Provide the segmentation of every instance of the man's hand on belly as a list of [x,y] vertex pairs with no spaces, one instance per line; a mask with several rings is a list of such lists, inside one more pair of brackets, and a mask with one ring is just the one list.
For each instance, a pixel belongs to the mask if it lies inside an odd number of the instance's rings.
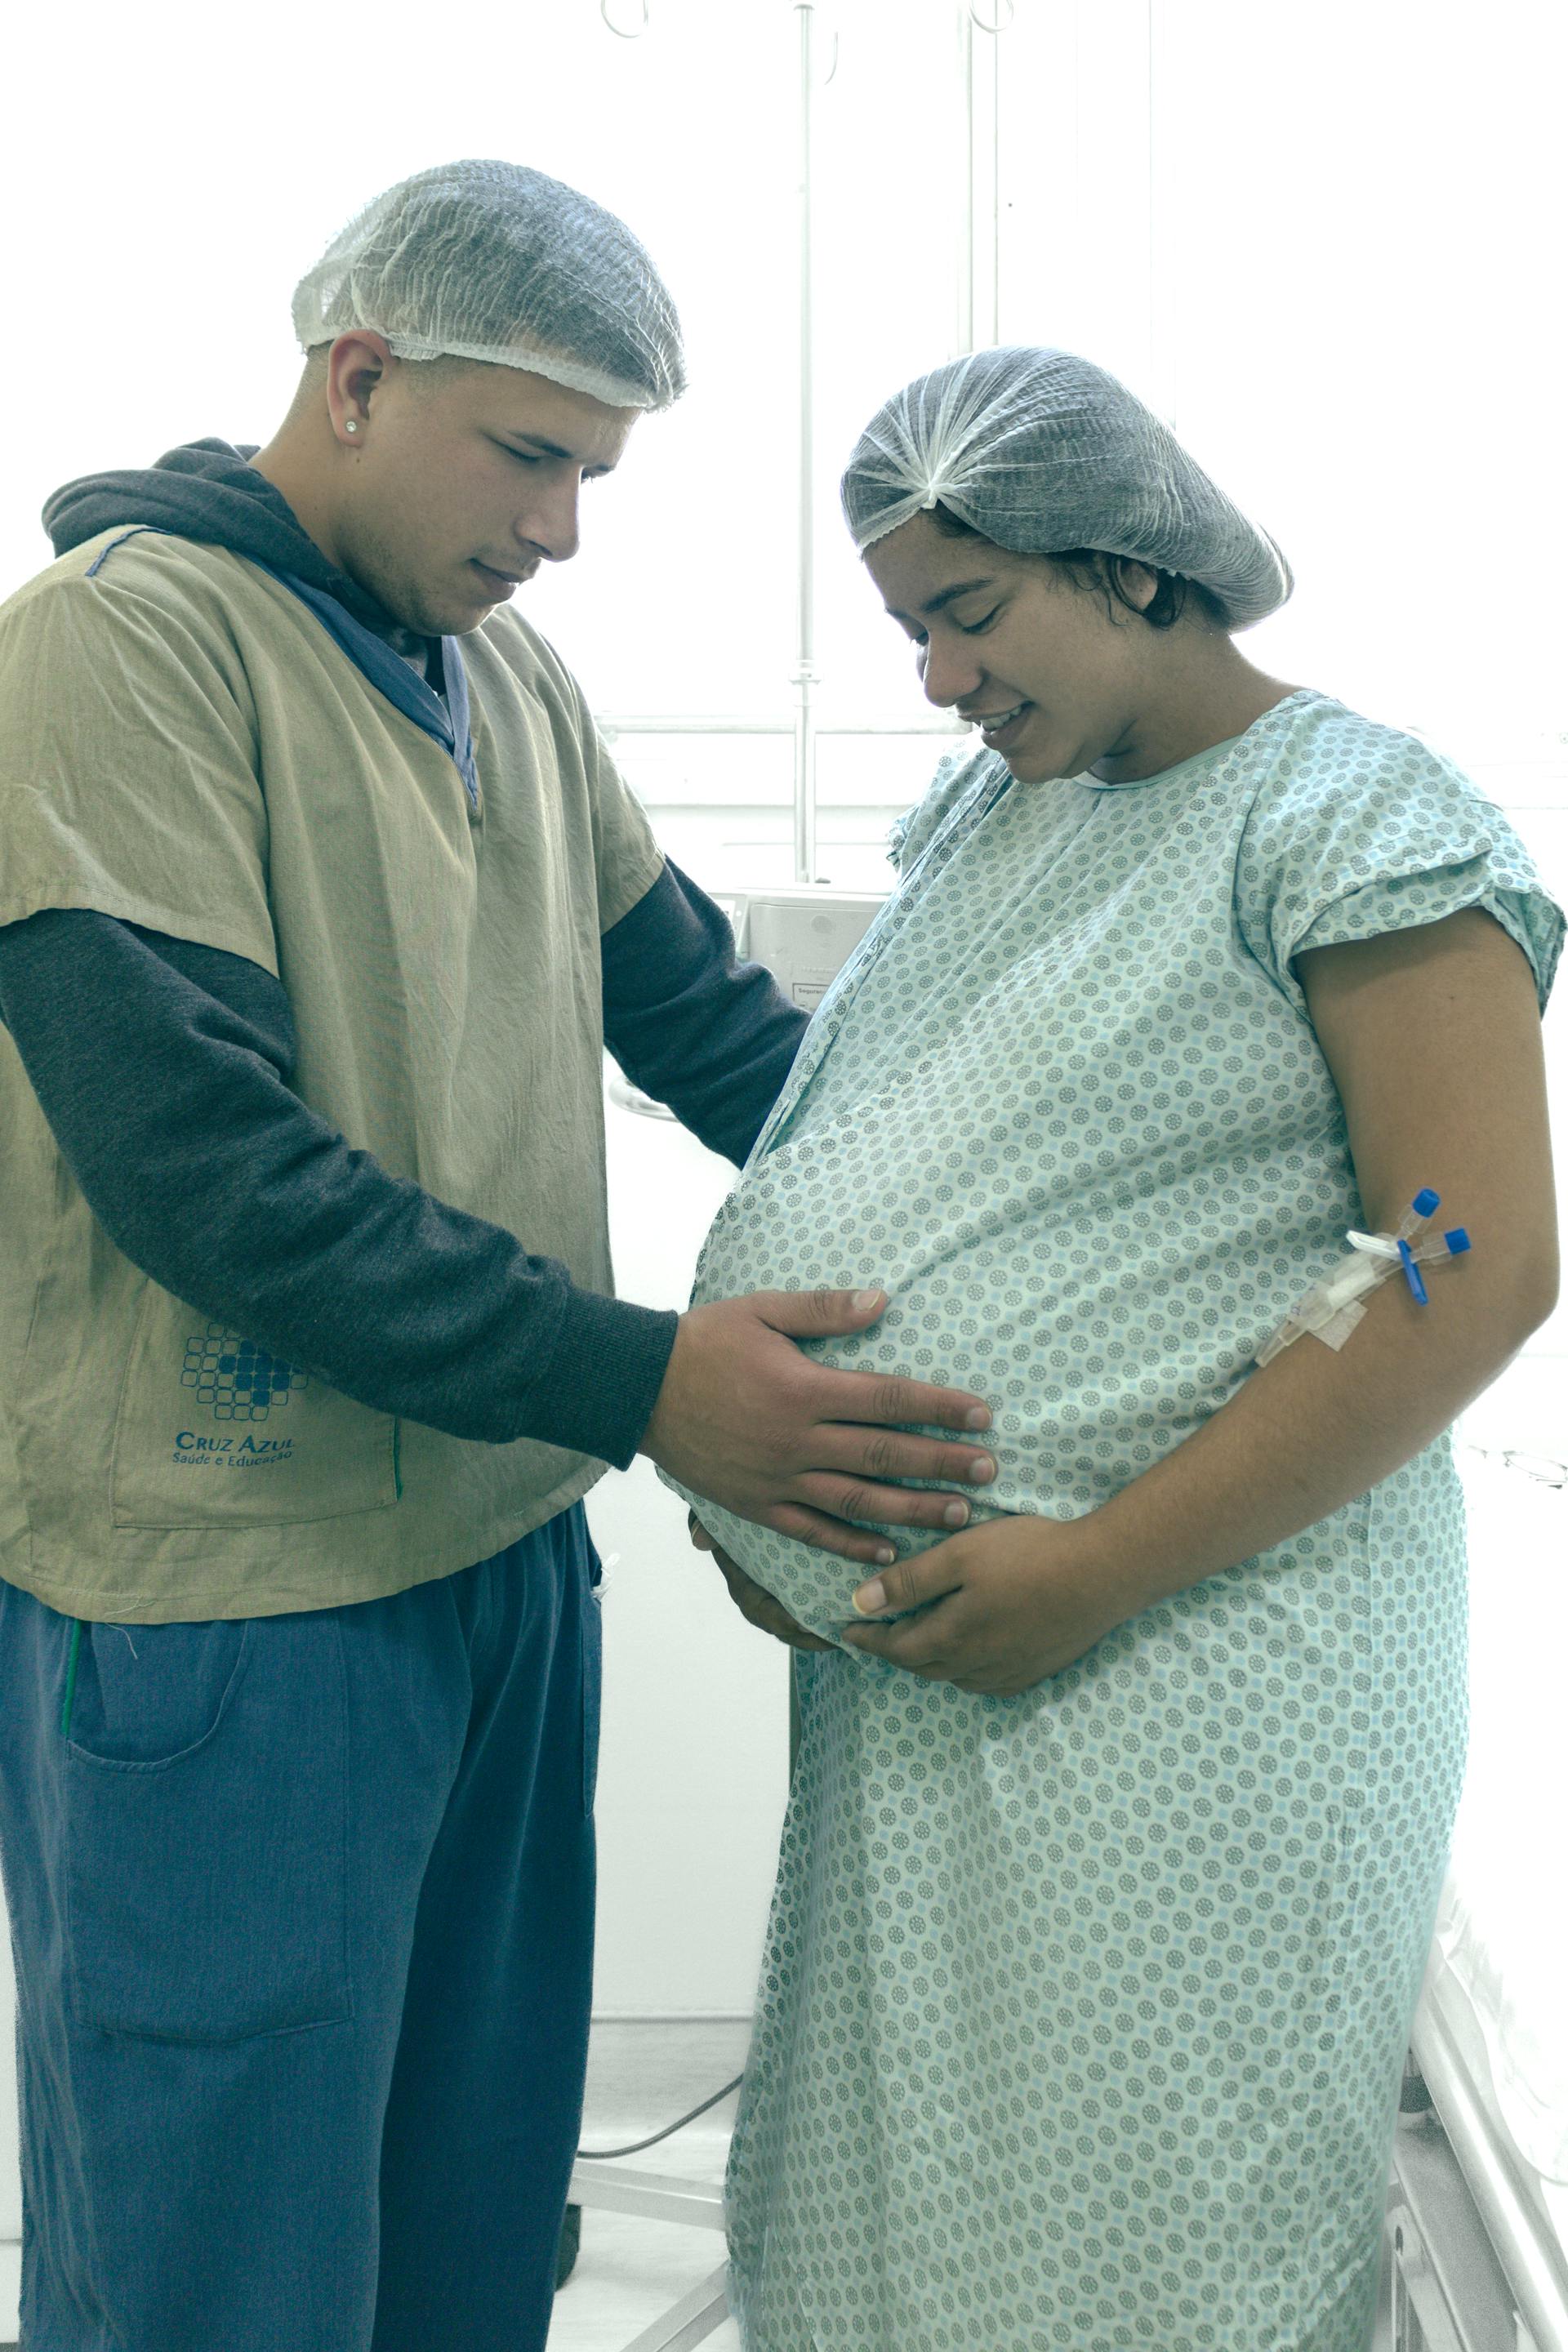
[[889,1375],[843,1371],[815,1362],[793,1344],[795,1339],[823,1339],[862,1331],[877,1320],[888,1303],[882,1292],[767,1292],[701,1305],[681,1317],[670,1361],[639,1449],[679,1483],[741,1517],[856,1561],[887,1565],[896,1557],[885,1539],[854,1526],[855,1520],[950,1529],[967,1521],[968,1507],[953,1495],[880,1482],[907,1478],[983,1485],[994,1476],[994,1460],[973,1446],[910,1434],[900,1423],[976,1430],[989,1426],[990,1411],[979,1397]]

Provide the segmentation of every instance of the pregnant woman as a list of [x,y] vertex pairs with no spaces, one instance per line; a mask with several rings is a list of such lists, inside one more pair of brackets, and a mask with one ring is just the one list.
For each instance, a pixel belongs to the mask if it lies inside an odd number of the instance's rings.
[[[796,1639],[802,1732],[731,2171],[732,2298],[752,2352],[1359,2352],[1367,2340],[1399,2080],[1467,1751],[1466,1559],[1447,1426],[1552,1309],[1557,1269],[1539,1016],[1563,929],[1508,823],[1447,760],[1320,692],[1265,677],[1233,642],[1290,593],[1286,564],[1140,404],[1100,369],[1058,352],[1003,349],[944,366],[889,401],[857,446],[842,487],[848,524],[933,701],[981,724],[983,749],[946,762],[898,843],[899,887],[831,992],[702,1257],[696,1304],[763,1287],[883,1286],[890,1304],[870,1332],[819,1344],[826,1361],[961,1385],[992,1401],[997,1476],[954,1538],[875,1530],[879,1575],[698,1501],[697,1516],[747,1612]],[[1443,1196],[1436,1226],[1469,1230],[1470,1254],[1422,1270],[1346,1248],[1350,1227],[1389,1235],[1425,1186]],[[1353,1328],[1330,1324],[1255,1360],[1308,1290],[1350,1261],[1386,1273]]]

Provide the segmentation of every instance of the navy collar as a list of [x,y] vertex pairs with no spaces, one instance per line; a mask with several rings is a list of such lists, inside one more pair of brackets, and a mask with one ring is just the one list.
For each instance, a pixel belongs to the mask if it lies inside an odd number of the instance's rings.
[[294,575],[258,563],[310,608],[363,675],[406,717],[441,744],[458,768],[472,810],[479,806],[479,783],[471,737],[468,689],[458,639],[448,635],[439,640],[446,690],[445,699],[380,637],[356,619],[336,598]]
[[[406,717],[443,747],[458,769],[472,813],[479,811],[479,793],[471,734],[469,698],[458,639],[446,635],[439,641],[446,689],[445,699],[402,657],[328,592],[246,552],[241,558],[279,581],[314,614],[369,681]],[[89,576],[95,576],[117,547],[137,535],[185,536],[159,524],[132,525],[100,551],[89,567]]]

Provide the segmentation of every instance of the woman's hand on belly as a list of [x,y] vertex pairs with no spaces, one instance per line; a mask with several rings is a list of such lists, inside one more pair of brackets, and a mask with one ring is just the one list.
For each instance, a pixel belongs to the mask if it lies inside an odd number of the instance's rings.
[[748,1622],[792,1647],[813,1651],[830,1651],[836,1646],[802,1627],[773,1595],[749,1578],[717,1544],[692,1514],[688,1520],[693,1547],[711,1554],[724,1577],[733,1601]]
[[893,1626],[850,1624],[843,1634],[846,1645],[867,1651],[927,1679],[944,1681],[974,1695],[1014,1696],[1073,1664],[1138,1609],[1119,1586],[1097,1541],[1093,1513],[1066,1523],[1026,1517],[1000,1517],[967,1530],[888,1569],[855,1594],[856,1604],[874,1615],[883,1611],[920,1612]]

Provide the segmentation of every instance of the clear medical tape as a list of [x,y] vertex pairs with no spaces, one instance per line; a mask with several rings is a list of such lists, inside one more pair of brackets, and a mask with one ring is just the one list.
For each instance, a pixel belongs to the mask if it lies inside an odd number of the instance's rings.
[[1446,1263],[1468,1252],[1471,1243],[1464,1227],[1453,1228],[1418,1248],[1412,1245],[1440,1203],[1440,1196],[1428,1187],[1418,1192],[1392,1234],[1369,1234],[1351,1229],[1346,1235],[1351,1255],[1310,1288],[1296,1307],[1258,1350],[1255,1360],[1262,1368],[1302,1335],[1310,1332],[1337,1352],[1366,1313],[1364,1298],[1384,1282],[1402,1273],[1418,1306],[1429,1303],[1420,1266]]

